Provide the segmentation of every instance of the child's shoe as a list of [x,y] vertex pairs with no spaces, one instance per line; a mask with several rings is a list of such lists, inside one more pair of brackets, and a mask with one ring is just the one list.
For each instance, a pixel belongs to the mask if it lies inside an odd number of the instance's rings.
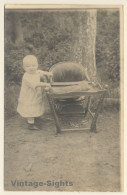
[[36,124],[28,124],[28,129],[31,130],[39,130],[39,128],[34,125]]

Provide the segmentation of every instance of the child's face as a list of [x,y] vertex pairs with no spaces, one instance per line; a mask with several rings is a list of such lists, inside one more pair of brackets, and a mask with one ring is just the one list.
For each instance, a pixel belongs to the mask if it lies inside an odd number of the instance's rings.
[[24,65],[24,69],[27,73],[32,74],[34,74],[36,71],[38,67],[38,64],[37,63],[33,61],[34,62],[30,62]]

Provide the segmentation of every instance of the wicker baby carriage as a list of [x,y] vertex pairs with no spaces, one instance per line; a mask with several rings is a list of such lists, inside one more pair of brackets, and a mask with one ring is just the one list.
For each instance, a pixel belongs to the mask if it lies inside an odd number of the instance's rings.
[[[71,86],[71,88],[75,86],[76,88],[76,82],[85,81],[89,81],[89,78],[86,69],[80,64],[75,63],[71,62],[62,62],[54,65],[50,68],[50,72],[54,73],[53,74],[53,81],[55,82],[55,86],[59,86],[63,87],[67,86]],[[76,116],[75,113],[79,113],[85,114],[85,110],[84,105],[86,101],[84,96],[80,96],[82,97],[75,97],[59,99],[56,99],[54,103],[55,103],[56,112],[63,115],[74,116]]]
[[[58,115],[62,115],[73,116],[79,116],[83,115],[85,117],[89,111],[92,120],[91,127],[89,128],[82,128],[82,130],[84,130],[88,129],[94,132],[96,131],[96,123],[99,112],[105,93],[105,89],[104,89],[99,85],[90,81],[89,77],[85,68],[81,65],[76,63],[70,62],[62,62],[56,64],[51,67],[49,71],[53,73],[52,91],[52,93],[47,94],[48,99],[54,118],[57,130],[57,133],[61,133],[60,132],[65,130],[61,129],[59,121]],[[98,104],[95,113],[92,113],[90,109],[90,104],[91,96],[95,96],[93,95],[100,95],[99,103]]]

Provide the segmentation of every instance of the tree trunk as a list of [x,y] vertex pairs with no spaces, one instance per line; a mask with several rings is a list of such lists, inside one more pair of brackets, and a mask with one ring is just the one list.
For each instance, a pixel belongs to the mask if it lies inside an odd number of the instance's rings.
[[23,42],[23,33],[21,23],[19,17],[19,15],[15,13],[12,13],[12,36],[11,36],[13,43],[20,44],[24,43]]
[[73,44],[73,61],[80,63],[87,69],[88,74],[90,78],[91,79],[96,76],[96,64],[95,53],[96,35],[96,19],[97,11],[93,9],[89,9],[88,11],[82,12],[79,13],[79,23],[77,36]]

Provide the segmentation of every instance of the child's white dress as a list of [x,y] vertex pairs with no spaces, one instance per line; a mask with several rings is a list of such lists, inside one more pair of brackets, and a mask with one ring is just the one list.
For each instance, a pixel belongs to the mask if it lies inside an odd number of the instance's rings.
[[[41,116],[44,112],[44,94],[42,94],[43,91],[41,87],[40,87],[37,89],[35,89],[35,88],[40,81],[40,78],[44,76],[47,73],[38,69],[35,74],[30,74],[26,72],[25,73],[22,80],[22,84],[20,93],[19,97],[18,102],[17,112],[23,117],[37,117]],[[38,93],[39,91],[40,89],[40,93]]]

